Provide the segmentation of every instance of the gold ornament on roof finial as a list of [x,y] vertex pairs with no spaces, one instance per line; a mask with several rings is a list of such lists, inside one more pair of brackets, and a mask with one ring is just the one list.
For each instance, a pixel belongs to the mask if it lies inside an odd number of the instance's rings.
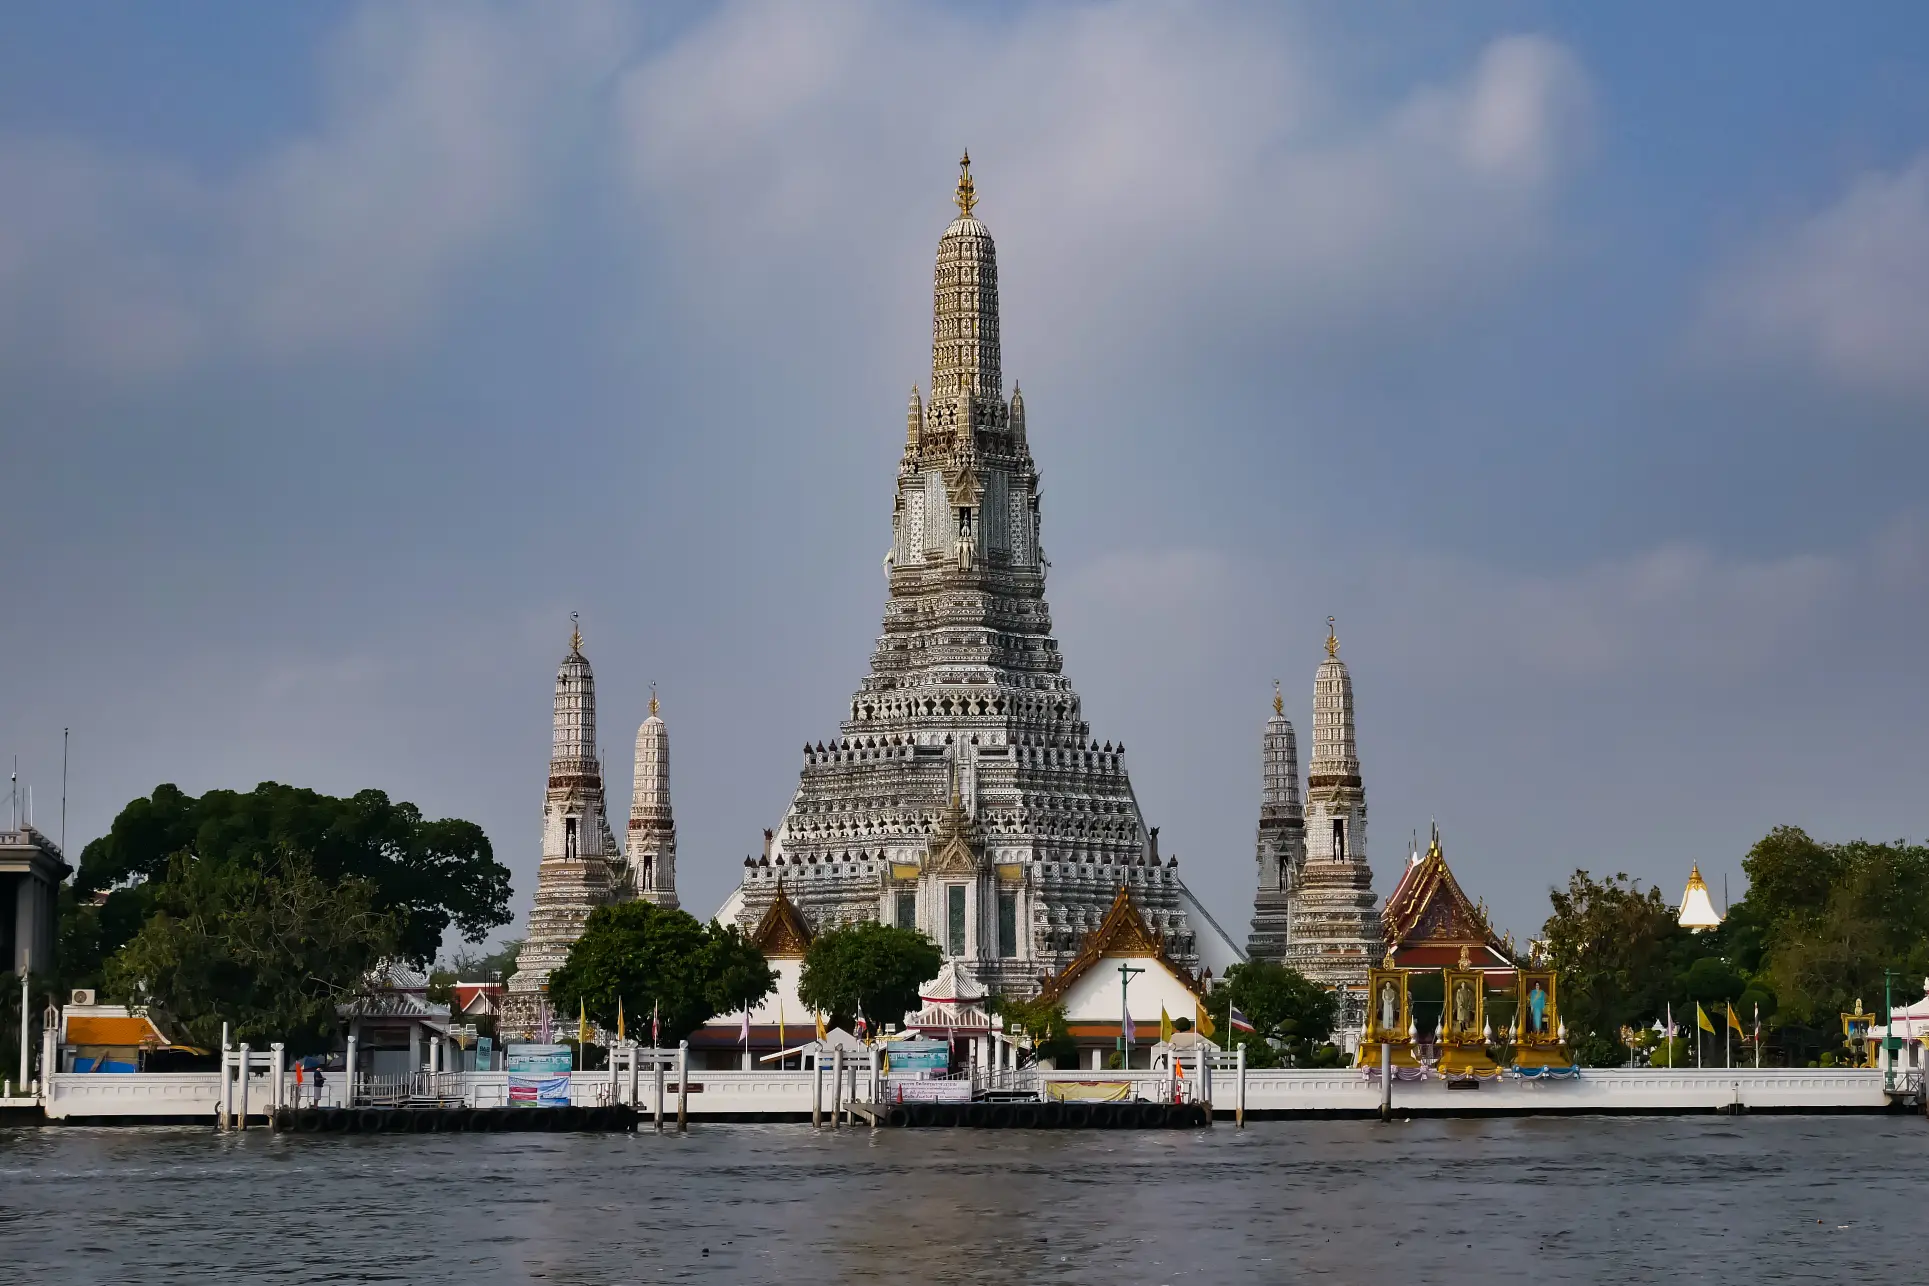
[[1283,715],[1283,698],[1281,694],[1280,682],[1276,679],[1275,684],[1275,692],[1273,700],[1273,707],[1276,715]]
[[969,171],[970,159],[967,149],[960,159],[960,174],[954,198],[962,217],[971,217],[976,203],[975,187]]
[[578,612],[571,612],[572,628],[571,648],[573,652],[580,652],[582,639],[579,626]]
[[651,687],[651,694],[649,702],[649,715],[654,716],[658,715],[659,705],[656,693],[656,683],[652,680]]
[[1338,648],[1335,625],[1336,617],[1328,616],[1329,636],[1326,642],[1327,657],[1336,659]]

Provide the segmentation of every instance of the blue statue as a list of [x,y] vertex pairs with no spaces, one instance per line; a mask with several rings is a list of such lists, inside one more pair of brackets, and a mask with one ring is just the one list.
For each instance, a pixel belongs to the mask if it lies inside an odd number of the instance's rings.
[[1528,1003],[1531,1019],[1531,1031],[1537,1034],[1545,1033],[1545,1017],[1548,998],[1546,992],[1537,980],[1528,998]]

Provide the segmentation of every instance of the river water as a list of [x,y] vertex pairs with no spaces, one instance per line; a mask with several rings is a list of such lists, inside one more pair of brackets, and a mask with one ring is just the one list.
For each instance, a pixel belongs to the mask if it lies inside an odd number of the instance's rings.
[[806,1125],[694,1125],[689,1135],[216,1136],[201,1129],[0,1129],[0,1279],[18,1283],[184,1281],[483,1283],[775,1282],[1332,1283],[1626,1283],[1925,1281],[1921,1185],[1929,1128],[1912,1116],[1269,1122],[1191,1132],[813,1131]]

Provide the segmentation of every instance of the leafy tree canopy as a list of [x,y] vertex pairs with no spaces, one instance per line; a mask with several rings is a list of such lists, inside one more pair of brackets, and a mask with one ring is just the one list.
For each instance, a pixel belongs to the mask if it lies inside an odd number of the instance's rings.
[[155,912],[106,965],[109,993],[159,1007],[172,1023],[176,1040],[208,1047],[218,1047],[223,1021],[231,1025],[231,1038],[261,1047],[281,1039],[295,1056],[331,1049],[339,1028],[338,1006],[358,996],[378,962],[396,952],[400,930],[399,914],[378,909],[372,882],[354,877],[330,881],[320,877],[305,854],[288,850],[245,862],[208,862],[178,853],[159,879],[149,881]]
[[1597,881],[1586,870],[1576,870],[1566,889],[1551,893],[1553,912],[1541,930],[1550,962],[1560,977],[1560,1011],[1575,1040],[1592,1035],[1616,1041],[1620,1027],[1651,1020],[1673,996],[1680,956],[1693,950],[1690,937],[1657,887],[1642,888],[1622,873]]
[[1008,1027],[1019,1028],[1032,1038],[1035,1058],[1049,1060],[1058,1068],[1071,1068],[1077,1063],[1077,1047],[1070,1035],[1066,1014],[1062,1004],[1042,997],[1018,999],[1001,996],[993,998],[993,1008],[1005,1017]]
[[620,1001],[629,1035],[645,1033],[653,1006],[659,1006],[663,1038],[676,1040],[716,1016],[756,1003],[776,988],[776,977],[761,952],[735,926],[703,925],[688,913],[634,900],[595,909],[562,966],[549,976],[549,997],[560,1019],[572,1020],[580,1011],[606,1030],[615,1030]]
[[[1336,994],[1281,963],[1255,960],[1233,965],[1209,998],[1208,1009],[1216,1027],[1215,1039],[1226,1049],[1247,1045],[1247,1066],[1268,1067],[1287,1061],[1300,1066],[1311,1065],[1318,1047],[1330,1039],[1339,1014]],[[1254,1033],[1234,1032],[1228,1010],[1235,1005],[1254,1024]]]
[[920,986],[937,975],[944,961],[938,947],[924,933],[871,921],[829,930],[815,938],[806,953],[799,986],[800,999],[815,1010],[829,1014],[842,1026],[861,1011],[873,1024],[896,1023],[918,1006]]
[[327,883],[351,878],[367,882],[375,911],[394,913],[400,926],[397,954],[420,966],[432,960],[451,925],[473,942],[509,920],[510,871],[495,860],[488,839],[476,824],[456,819],[426,820],[412,803],[392,801],[378,789],[340,798],[266,781],[247,793],[218,790],[193,798],[172,785],[158,786],[150,797],[134,800],[115,818],[108,834],[85,846],[75,883],[79,894],[116,889],[96,915],[94,950],[107,956],[135,934],[157,907],[148,885],[167,877],[173,857],[184,853],[215,868],[257,865],[264,854],[302,852],[315,877]]

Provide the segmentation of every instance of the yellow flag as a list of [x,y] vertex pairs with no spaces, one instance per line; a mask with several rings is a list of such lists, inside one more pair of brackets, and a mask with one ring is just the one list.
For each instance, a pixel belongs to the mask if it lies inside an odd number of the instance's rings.
[[578,1038],[580,1045],[589,1043],[591,1035],[591,1030],[586,1017],[586,1006],[584,1001],[579,998],[579,1019]]
[[778,999],[779,1050],[785,1048],[787,1043],[785,1036],[785,1023],[782,1005],[781,994]]
[[1216,1033],[1216,1026],[1203,1003],[1196,1003],[1195,1029],[1204,1037],[1210,1040]]
[[1727,1017],[1728,1025],[1731,1029],[1745,1037],[1747,1034],[1731,1002],[1727,1007]]
[[1160,1020],[1160,1038],[1162,1042],[1170,1044],[1174,1034],[1173,1022],[1162,1002]]
[[1698,1023],[1700,1029],[1713,1034],[1717,1031],[1712,1022],[1698,1002],[1696,1006]]
[[625,1036],[625,1025],[623,1005],[622,999],[619,996],[619,1005],[617,1027],[617,1034],[619,1043],[623,1041]]
[[822,1013],[814,1013],[815,1023],[816,1039],[821,1042],[827,1039],[827,1033]]

